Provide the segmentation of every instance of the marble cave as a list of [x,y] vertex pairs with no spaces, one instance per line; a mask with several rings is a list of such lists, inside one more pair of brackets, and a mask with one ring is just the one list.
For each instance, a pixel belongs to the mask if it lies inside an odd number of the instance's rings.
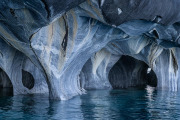
[[106,90],[127,89],[133,87],[138,87],[149,86],[154,87],[158,91],[178,92],[180,89],[180,69],[179,71],[180,60],[180,0],[0,0],[0,88],[11,88],[13,92],[13,96],[35,94],[44,94],[48,95],[50,100],[67,101],[82,95],[87,94],[89,90]]

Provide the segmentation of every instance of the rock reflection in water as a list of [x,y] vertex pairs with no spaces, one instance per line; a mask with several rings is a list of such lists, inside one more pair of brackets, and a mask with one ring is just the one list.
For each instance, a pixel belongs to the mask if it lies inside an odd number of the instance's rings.
[[57,120],[61,119],[65,120],[68,119],[79,120],[84,119],[88,120],[101,119],[143,119],[180,119],[180,113],[179,115],[180,105],[178,102],[180,98],[179,94],[176,92],[156,91],[153,87],[148,87],[145,89],[135,89],[111,90],[97,90],[89,91],[84,95],[75,97],[67,101],[53,101],[49,100],[47,95],[38,94],[36,95],[29,95],[7,96],[2,96],[1,94],[0,101],[0,119],[57,119]]

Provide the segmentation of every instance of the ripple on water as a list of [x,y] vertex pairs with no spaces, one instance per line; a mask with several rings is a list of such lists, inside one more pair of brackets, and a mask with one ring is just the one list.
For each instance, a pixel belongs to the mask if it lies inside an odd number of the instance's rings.
[[64,120],[68,119],[73,120],[79,120],[83,119],[87,120],[100,119],[112,119],[116,120],[143,119],[149,120],[160,119],[180,119],[180,105],[179,100],[180,102],[180,96],[177,92],[157,91],[153,88],[147,88],[145,89],[135,89],[113,90],[96,90],[88,91],[85,95],[74,97],[73,99],[66,101],[53,101],[49,100],[47,95],[38,94],[34,95],[30,95],[6,96],[1,92],[0,97],[0,119],[30,119],[34,120],[39,119],[55,119],[60,120],[58,119]]

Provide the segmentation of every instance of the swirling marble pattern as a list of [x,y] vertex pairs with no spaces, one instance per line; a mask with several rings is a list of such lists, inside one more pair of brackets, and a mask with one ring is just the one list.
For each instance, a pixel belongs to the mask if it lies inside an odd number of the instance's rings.
[[[87,89],[110,89],[114,86],[119,86],[123,87],[134,86],[130,84],[135,84],[133,80],[141,79],[139,86],[143,80],[140,75],[146,74],[146,70],[150,68],[154,71],[157,77],[158,81],[157,89],[168,89],[174,91],[178,91],[180,84],[178,80],[180,77],[178,66],[180,62],[179,58],[180,14],[178,7],[180,4],[180,0],[161,0],[157,1],[149,0],[97,0],[58,0],[20,0],[2,0],[0,4],[0,67],[7,75],[12,83],[14,95],[20,94],[45,93],[49,93],[50,99],[66,100],[78,95],[85,93]],[[26,77],[31,75],[31,79],[26,78],[24,84],[29,80],[29,84],[33,84],[31,89],[24,86],[22,81],[23,75],[23,71],[27,71]],[[119,61],[124,55],[133,57],[141,62],[134,62],[128,59],[126,65]],[[116,81],[116,79],[127,78],[133,81],[129,82],[125,79],[124,81]],[[128,68],[130,66],[133,68]]]

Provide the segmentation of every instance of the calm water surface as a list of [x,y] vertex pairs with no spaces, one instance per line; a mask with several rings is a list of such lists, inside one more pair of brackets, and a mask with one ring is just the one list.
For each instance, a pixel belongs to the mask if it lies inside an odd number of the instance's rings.
[[116,120],[149,120],[163,119],[176,120],[180,119],[180,94],[176,92],[157,91],[150,89],[127,89],[123,90],[106,90],[88,91],[86,95],[79,96],[67,101],[52,101],[48,99],[48,96],[44,95],[31,95],[7,96],[8,92],[0,90],[0,120],[9,119],[11,120],[16,119],[20,120],[21,119],[44,120],[48,119],[57,120],[61,119],[62,120],[67,120],[65,119],[74,120],[103,120],[107,120],[111,119]]

